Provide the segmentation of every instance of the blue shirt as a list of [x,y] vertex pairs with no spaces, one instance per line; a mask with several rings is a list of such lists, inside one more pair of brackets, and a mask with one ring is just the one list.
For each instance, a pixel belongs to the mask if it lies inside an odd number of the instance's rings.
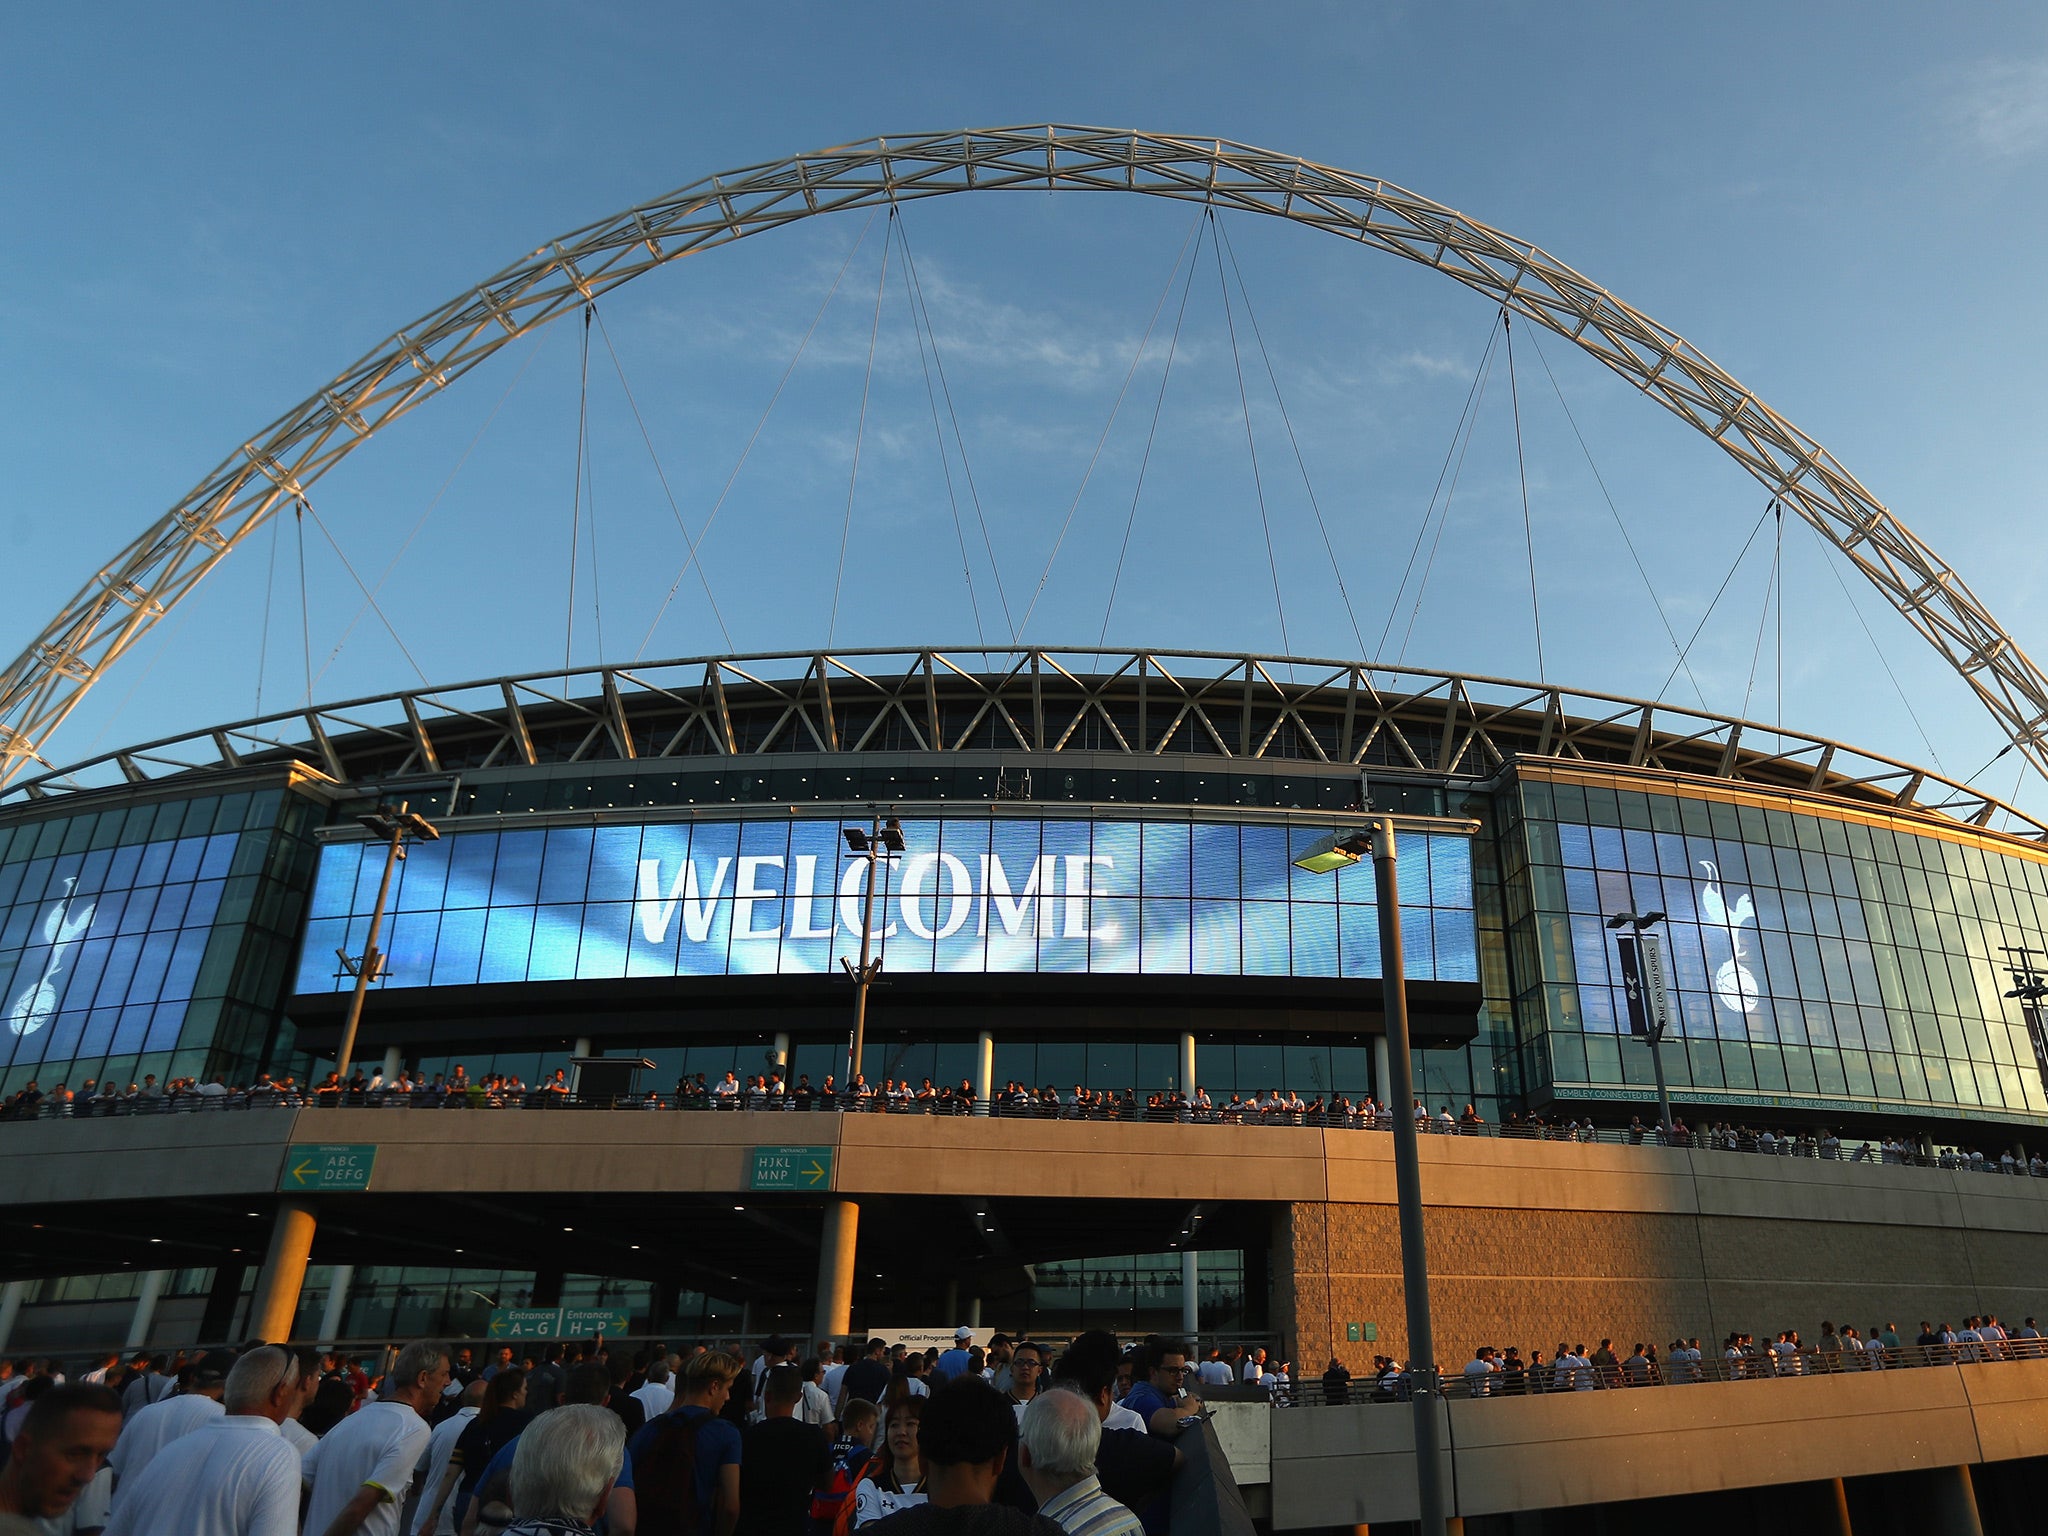
[[1145,1420],[1149,1431],[1151,1418],[1159,1409],[1171,1406],[1169,1400],[1148,1381],[1141,1381],[1134,1385],[1126,1394],[1122,1402],[1124,1406]]
[[969,1352],[964,1348],[956,1347],[941,1354],[933,1365],[933,1375],[943,1379],[949,1379],[966,1374],[972,1364]]
[[628,1476],[622,1477],[621,1486],[631,1486],[630,1473],[636,1458],[646,1454],[666,1424],[674,1418],[697,1422],[695,1453],[696,1457],[695,1476],[700,1528],[709,1531],[721,1470],[728,1465],[738,1467],[741,1462],[741,1436],[738,1428],[700,1405],[684,1405],[649,1420],[629,1441],[625,1461]]

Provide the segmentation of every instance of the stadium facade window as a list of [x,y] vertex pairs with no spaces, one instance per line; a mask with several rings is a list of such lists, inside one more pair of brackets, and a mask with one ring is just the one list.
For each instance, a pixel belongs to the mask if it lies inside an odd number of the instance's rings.
[[2038,858],[1875,817],[1675,796],[1644,789],[1524,777],[1504,855],[1526,863],[1526,909],[1509,927],[1516,979],[1523,984],[1520,1070],[1531,1084],[1548,1076],[1559,1098],[1639,1097],[1652,1078],[1648,1051],[1632,1040],[1608,916],[1620,912],[1665,912],[1666,963],[1677,1015],[1663,1059],[1672,1086],[1731,1104],[1849,1110],[1894,1106],[1942,1116],[2037,1121],[2048,1116],[2039,1063],[2016,1004],[2008,1001],[2004,946],[2040,946],[2048,925],[2048,867]]
[[10,1092],[31,1080],[80,1090],[88,1079],[111,1080],[122,1088],[152,1072],[162,1083],[174,1076],[247,1076],[278,1050],[281,1001],[312,872],[312,830],[324,814],[320,806],[276,785],[51,816],[0,827],[0,1004],[8,1026],[0,1034],[0,1086]]

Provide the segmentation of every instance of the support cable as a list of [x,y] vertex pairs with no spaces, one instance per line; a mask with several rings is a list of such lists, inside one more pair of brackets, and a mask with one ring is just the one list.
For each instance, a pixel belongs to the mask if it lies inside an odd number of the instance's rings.
[[1506,344],[1513,420],[1524,525],[1534,633],[1539,682],[1548,682],[1541,625],[1539,592],[1533,542],[1533,521],[1530,509],[1519,407],[1517,376],[1514,360],[1511,315],[1503,305],[1502,326]]
[[267,663],[267,652],[271,621],[272,604],[274,596],[276,559],[281,533],[279,521],[273,517],[271,521],[272,534],[267,565],[265,596],[259,642],[254,715],[260,718],[262,714],[262,701]]
[[[349,576],[356,584],[404,657],[424,684],[431,686],[430,680],[401,638],[387,615],[376,601],[335,538],[308,499],[301,495],[295,499],[298,509],[312,518],[317,529],[327,541]],[[311,679],[309,666],[308,707],[311,708]],[[302,544],[302,607],[304,573]]]
[[[405,556],[500,412],[525,375],[548,336],[555,333],[550,331],[540,333],[496,403],[391,558],[371,590],[373,594],[380,593],[402,564]],[[358,624],[370,610],[369,602],[358,605],[314,678],[316,684],[337,658]]]
[[[1760,658],[1762,642],[1768,628],[1772,612],[1774,595],[1778,593],[1782,551],[1781,543],[1774,553],[1766,581],[1758,628],[1740,716],[1746,719],[1749,715],[1752,694]],[[1782,540],[1782,511],[1778,503],[1773,501],[1773,513],[1777,518],[1778,538]]]
[[[1572,411],[1540,345],[1540,329],[1528,332],[1528,338],[1536,353],[1599,488],[1619,533],[1650,598],[1675,656],[1681,650],[1675,631],[1639,552],[1622,518]],[[1708,706],[1705,693],[1689,666],[1685,665],[1683,669],[1703,707]]]
[[909,242],[907,219],[898,215],[896,234],[915,297],[915,308],[922,316],[925,333],[930,337],[932,361],[953,433],[955,449],[960,458],[971,504],[974,508],[985,552],[989,562],[1005,624],[1014,630],[1004,584],[967,452],[960,418],[952,397],[935,328]]
[[[1934,765],[1945,775],[1948,771],[1941,761],[1939,752],[1880,646],[1833,559],[1824,559],[1823,564],[1833,577],[1857,620],[1899,698],[1920,734]],[[1809,535],[1818,540],[1819,535],[1809,529]],[[1823,553],[1828,553],[1833,547],[1829,546]]]
[[896,215],[892,207],[887,224],[862,391],[849,482],[826,644],[830,649],[836,634],[836,619],[839,606],[867,414],[879,328]]
[[[1292,655],[1292,650],[1277,571],[1277,564],[1249,409],[1248,398],[1236,336],[1228,286],[1225,278],[1219,241],[1212,235],[1211,240],[1239,392],[1256,499],[1279,621],[1283,652]],[[1214,213],[1211,208],[1209,215],[1213,229]]]
[[1182,256],[1188,254],[1189,240],[1195,241],[1196,249],[1189,261],[1177,315],[1151,417],[1106,606],[1097,645],[1104,645],[1132,535],[1135,519],[1163,407],[1163,401],[1177,354],[1177,346],[1199,257],[1199,236],[1204,222],[1198,214],[1174,259],[1177,268]]
[[[609,335],[602,313],[598,311],[595,316],[598,331],[605,344],[660,483],[676,524],[686,543],[694,552],[694,546],[636,399],[624,373],[621,360]],[[711,590],[702,562],[696,562],[696,567],[705,596],[729,650],[736,649]]]
[[1311,481],[1300,446],[1277,379],[1234,248],[1229,240],[1226,221],[1218,221],[1216,227],[1221,236],[1257,344],[1318,529],[1357,645],[1360,660],[1365,660],[1364,645],[1355,607],[1349,595],[1331,537]]
[[1783,619],[1785,604],[1785,568],[1783,558],[1783,509],[1780,503],[1777,519],[1774,564],[1777,585],[1776,628],[1774,644],[1776,671],[1774,690],[1776,705],[1775,725],[1781,738],[1783,731]]
[[1019,644],[1044,590],[1052,569],[1141,360],[1145,353],[1179,266],[1180,254],[1187,248],[1185,239],[1163,284],[1151,316],[1075,494],[1025,613],[1012,634],[1011,645]]
[[1484,363],[1484,370],[1477,383],[1477,397],[1472,401],[1470,414],[1464,423],[1464,438],[1461,446],[1454,442],[1457,452],[1442,506],[1438,513],[1436,530],[1417,582],[1416,589],[1396,661],[1404,660],[1443,538],[1462,473],[1463,466],[1474,438],[1486,390],[1490,383],[1491,368],[1499,354],[1496,346],[1490,343]]
[[913,333],[917,345],[948,502],[956,534],[956,542],[962,561],[962,570],[977,638],[986,661],[988,655],[986,635],[975,589],[961,515],[939,412],[931,362],[926,349],[924,328],[920,323],[918,306],[911,276],[911,263],[906,243],[902,275]]
[[588,364],[590,332],[594,306],[587,301],[584,306],[579,389],[579,409],[576,446],[575,473],[572,491],[572,512],[564,660],[564,690],[568,688],[573,642],[580,529],[583,469],[587,439]]
[[1475,409],[1475,402],[1490,366],[1500,319],[1497,313],[1490,321],[1487,341],[1447,448],[1446,456],[1431,494],[1396,591],[1390,601],[1388,614],[1376,650],[1383,653],[1390,637],[1392,625],[1399,616],[1401,600],[1436,511],[1436,500],[1452,470],[1453,460],[1459,458],[1459,442]]
[[634,655],[636,662],[643,656],[684,578],[698,563],[698,552],[727,499],[788,383],[838,290],[854,258],[862,248],[876,216],[877,210],[871,212],[853,246],[849,251],[797,348],[789,361],[721,490],[695,541],[691,543],[685,560]]
[[1754,525],[1698,624],[1682,650],[1678,660],[1653,697],[1660,698],[1673,681],[1705,627],[1766,520],[1772,516],[1777,504],[1774,497]]
[[[582,456],[583,462],[587,532],[590,561],[590,585],[598,662],[602,664],[606,656],[602,618],[601,572],[594,480],[594,450],[588,445],[586,429],[586,442]],[[596,306],[592,303],[587,306],[590,316],[586,318],[586,338],[588,333],[589,317],[594,317]]]
[[311,667],[309,605],[304,533],[305,504],[302,497],[295,505],[294,515],[297,538],[297,552],[302,626],[302,651],[305,673],[305,706],[311,708],[314,678]]

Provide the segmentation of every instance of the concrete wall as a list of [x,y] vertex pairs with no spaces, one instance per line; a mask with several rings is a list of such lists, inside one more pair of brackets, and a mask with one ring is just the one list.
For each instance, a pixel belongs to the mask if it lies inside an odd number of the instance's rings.
[[[2048,1360],[1635,1390],[1442,1403],[1446,1482],[1454,1512],[1468,1517],[1969,1465],[2048,1454]],[[1415,1519],[1412,1412],[1405,1404],[1275,1412],[1272,1421],[1272,1508],[1276,1530]]]
[[[2012,1324],[2027,1313],[2048,1317],[2048,1181],[1948,1171],[1633,1147],[1427,1138],[1423,1146],[1428,1255],[1438,1363],[1456,1369],[1480,1343],[1552,1351],[1558,1341],[1666,1344],[1681,1335],[1714,1342],[1733,1329],[1764,1335],[1795,1326],[1810,1340],[1823,1319],[1859,1327],[1894,1321],[1910,1336],[1921,1319],[1957,1321],[1966,1313],[1993,1311]],[[1275,1321],[1299,1359],[1320,1365],[1333,1352],[1355,1368],[1371,1353],[1407,1353],[1389,1138],[1331,1135],[1328,1201],[1294,1203],[1275,1223]],[[1346,1322],[1376,1323],[1379,1343],[1344,1343]]]

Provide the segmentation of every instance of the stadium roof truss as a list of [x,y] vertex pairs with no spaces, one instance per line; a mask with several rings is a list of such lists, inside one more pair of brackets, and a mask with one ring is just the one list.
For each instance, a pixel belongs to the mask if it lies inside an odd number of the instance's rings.
[[297,760],[344,784],[552,764],[766,762],[790,753],[1089,753],[1136,758],[1210,758],[1485,782],[1519,756],[1712,777],[1987,826],[2002,811],[2042,838],[2048,826],[1986,794],[1926,770],[1834,741],[1658,703],[1497,678],[1243,653],[1036,649],[876,650],[722,656],[491,679],[282,712],[110,753],[13,786],[10,795],[43,799],[121,783],[138,784]]
[[1139,194],[1289,219],[1431,267],[1581,348],[1696,428],[1834,544],[1955,669],[2033,766],[2048,776],[2048,678],[2008,637],[1950,567],[1859,484],[1829,453],[1688,343],[1538,248],[1382,180],[1228,141],[1059,124],[876,139],[722,173],[555,239],[395,334],[249,440],[87,582],[0,676],[0,785],[45,762],[42,746],[98,678],[232,549],[383,427],[440,392],[502,347],[656,267],[812,216],[970,191],[1068,189]]

